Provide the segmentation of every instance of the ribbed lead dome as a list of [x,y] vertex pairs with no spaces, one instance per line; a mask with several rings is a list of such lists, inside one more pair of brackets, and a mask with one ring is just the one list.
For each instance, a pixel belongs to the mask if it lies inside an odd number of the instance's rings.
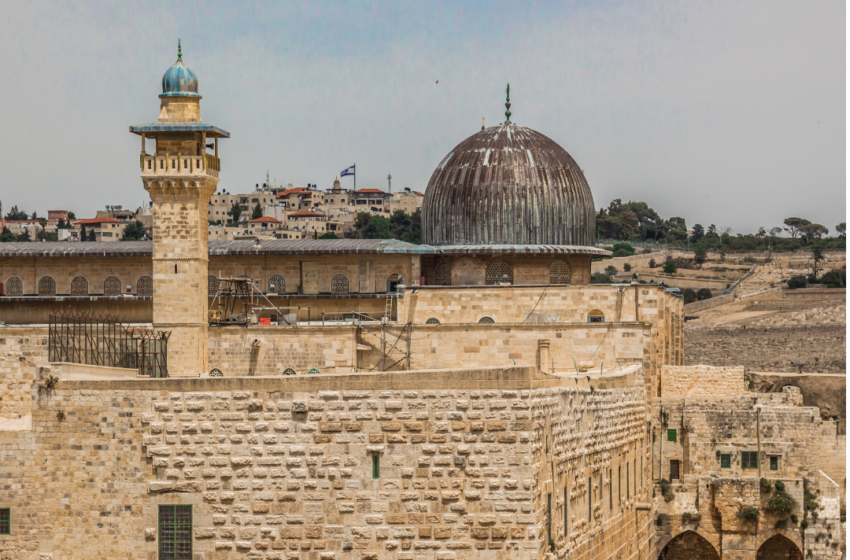
[[430,245],[556,245],[593,246],[595,239],[595,208],[591,192],[583,173],[571,156],[553,140],[531,129],[508,123],[479,131],[459,144],[442,160],[429,181],[422,207],[423,242]]
[[184,63],[182,59],[182,48],[178,40],[178,57],[176,62],[164,74],[162,80],[162,93],[161,97],[195,97],[200,98],[198,91],[198,78]]

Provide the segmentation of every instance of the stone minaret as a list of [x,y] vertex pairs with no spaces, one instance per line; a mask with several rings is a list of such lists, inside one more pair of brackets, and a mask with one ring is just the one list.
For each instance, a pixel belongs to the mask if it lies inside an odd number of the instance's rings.
[[[172,331],[168,343],[168,372],[171,377],[205,375],[208,371],[208,205],[219,181],[218,138],[229,138],[229,132],[201,122],[197,77],[183,62],[179,41],[177,62],[163,75],[159,122],[130,127],[130,131],[142,137],[142,149],[140,159],[142,181],[152,200],[153,228],[153,328]],[[155,144],[153,156],[146,152],[146,139],[153,139]],[[207,146],[207,140],[213,140],[213,144]],[[212,147],[214,154],[206,153]]]

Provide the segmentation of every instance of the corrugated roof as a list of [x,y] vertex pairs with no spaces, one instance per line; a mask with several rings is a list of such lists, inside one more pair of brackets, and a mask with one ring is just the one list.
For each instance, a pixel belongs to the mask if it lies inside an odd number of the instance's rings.
[[[418,245],[391,239],[342,239],[332,240],[303,239],[299,240],[261,240],[259,249],[254,248],[255,240],[209,241],[209,254],[218,256],[227,255],[272,254],[352,254],[361,253],[384,254],[581,254],[601,257],[610,256],[611,252],[594,247],[542,245],[469,245],[436,247],[425,245]],[[152,256],[152,241],[119,241],[115,242],[20,242],[0,243],[0,257],[68,257],[91,256]]]
[[171,124],[158,122],[139,125],[134,125],[129,127],[129,132],[137,134],[144,134],[160,132],[206,132],[209,138],[216,137],[230,138],[230,133],[218,127],[204,123],[173,123]]
[[77,224],[83,225],[105,223],[122,223],[121,221],[116,219],[103,217],[95,217],[97,218],[87,219],[73,220],[72,223]]

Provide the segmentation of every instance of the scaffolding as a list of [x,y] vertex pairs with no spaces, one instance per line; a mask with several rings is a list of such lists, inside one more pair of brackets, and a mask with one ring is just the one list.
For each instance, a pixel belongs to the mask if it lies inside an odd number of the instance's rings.
[[380,349],[380,356],[377,363],[367,371],[389,371],[398,366],[403,370],[411,370],[411,345],[412,323],[409,322],[403,325],[391,325],[386,321],[382,321],[380,326],[369,326],[359,323],[357,332],[358,348]]
[[274,322],[279,324],[292,325],[297,323],[297,317],[293,319],[283,314],[282,309],[299,309],[301,308],[275,306],[250,278],[219,278],[216,293],[209,307],[208,314],[208,321],[211,326],[223,326],[227,325],[244,326],[260,323],[259,314],[264,311],[273,311],[272,315],[269,319],[269,323]]
[[49,361],[137,369],[139,374],[153,378],[167,378],[167,343],[171,331],[160,331],[124,325],[117,316],[90,312],[63,312],[49,317],[48,355]]

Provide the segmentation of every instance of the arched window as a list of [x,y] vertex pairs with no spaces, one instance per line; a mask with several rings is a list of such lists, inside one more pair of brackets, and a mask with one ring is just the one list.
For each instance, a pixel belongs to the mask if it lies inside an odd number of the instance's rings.
[[121,282],[116,276],[112,276],[107,278],[104,282],[103,295],[121,295]]
[[758,550],[756,560],[784,559],[793,560],[803,560],[803,554],[794,542],[789,539],[785,536],[780,534],[776,534],[764,542]]
[[78,276],[73,279],[71,283],[71,288],[70,295],[75,296],[81,296],[88,295],[88,284],[87,279],[81,276]]
[[4,287],[5,294],[9,296],[23,296],[23,282],[21,278],[17,277],[10,277],[6,282]]
[[438,318],[434,317],[429,317],[425,322],[425,324],[433,324],[437,325],[441,324],[440,320]]
[[348,277],[343,274],[337,274],[332,278],[331,285],[331,293],[349,293],[349,281]]
[[435,273],[435,284],[438,285],[450,286],[452,283],[452,273],[450,264],[447,262],[441,262],[437,267]]
[[219,281],[217,277],[213,275],[208,275],[208,294],[213,295],[217,294],[219,287]]
[[153,282],[151,276],[144,276],[139,278],[137,282],[137,295],[142,296],[153,296]]
[[50,296],[56,294],[56,285],[53,277],[45,276],[39,280],[38,287],[38,296]]
[[286,291],[286,285],[284,277],[280,275],[276,274],[270,277],[268,283],[268,293],[273,294],[284,294]]
[[549,279],[550,284],[571,284],[571,269],[568,263],[563,260],[557,259],[552,262],[550,266]]
[[588,313],[587,318],[587,323],[605,323],[605,318],[603,312],[599,310],[593,310]]
[[485,275],[485,285],[495,285],[504,283],[513,284],[513,272],[512,267],[509,263],[502,261],[496,261],[489,264],[487,267]]
[[491,317],[487,316],[481,317],[478,321],[479,324],[495,324],[495,320]]

